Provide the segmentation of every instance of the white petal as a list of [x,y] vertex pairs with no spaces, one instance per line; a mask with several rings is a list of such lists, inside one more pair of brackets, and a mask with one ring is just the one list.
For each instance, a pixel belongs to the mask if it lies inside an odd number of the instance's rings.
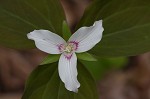
[[75,53],[72,53],[70,57],[69,55],[68,57],[63,54],[61,56],[59,62],[59,69],[58,67],[59,71],[59,75],[61,79],[64,83],[67,90],[75,92],[78,92],[78,88],[80,87],[80,84],[77,79],[77,73],[78,75],[77,70],[77,58]]
[[78,47],[76,51],[78,53],[84,52],[89,50],[95,46],[99,41],[100,43],[101,37],[102,39],[102,34],[104,30],[102,24],[102,20],[98,21],[96,21],[93,26],[87,27],[83,27],[78,30],[70,37],[69,42],[74,42],[78,43]]
[[61,53],[58,47],[59,45],[64,44],[66,43],[64,39],[58,35],[47,30],[33,30],[35,31],[31,32],[28,34],[27,35],[28,38],[35,41],[35,44],[37,48],[47,53],[52,54],[59,54]]

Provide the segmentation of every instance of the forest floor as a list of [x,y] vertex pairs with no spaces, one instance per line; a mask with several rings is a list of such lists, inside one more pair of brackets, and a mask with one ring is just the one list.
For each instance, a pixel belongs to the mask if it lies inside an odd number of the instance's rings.
[[0,99],[21,99],[21,97],[22,93],[17,93],[11,94],[13,93],[8,93],[6,94],[0,94]]

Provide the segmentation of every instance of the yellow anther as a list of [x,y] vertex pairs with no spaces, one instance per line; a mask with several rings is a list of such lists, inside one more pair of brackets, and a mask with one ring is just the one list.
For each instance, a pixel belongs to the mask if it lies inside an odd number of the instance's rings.
[[69,44],[65,47],[64,52],[65,52],[69,53],[73,51],[73,46]]

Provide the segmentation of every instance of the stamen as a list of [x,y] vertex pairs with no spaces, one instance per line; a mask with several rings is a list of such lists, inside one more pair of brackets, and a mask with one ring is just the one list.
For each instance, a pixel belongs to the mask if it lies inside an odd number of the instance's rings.
[[64,50],[64,52],[65,52],[69,53],[73,51],[73,46],[70,44],[68,44]]

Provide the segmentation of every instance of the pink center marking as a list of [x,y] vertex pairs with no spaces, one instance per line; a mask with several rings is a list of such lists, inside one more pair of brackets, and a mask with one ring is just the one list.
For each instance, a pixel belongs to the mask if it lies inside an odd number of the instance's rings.
[[67,60],[70,60],[73,54],[73,53],[69,54],[64,54],[64,55]]
[[78,48],[79,42],[75,41],[71,41],[68,43],[73,45],[73,50],[75,50],[75,52]]
[[60,44],[58,45],[57,46],[59,51],[62,52],[63,52],[64,48],[65,50],[65,45],[64,44]]

